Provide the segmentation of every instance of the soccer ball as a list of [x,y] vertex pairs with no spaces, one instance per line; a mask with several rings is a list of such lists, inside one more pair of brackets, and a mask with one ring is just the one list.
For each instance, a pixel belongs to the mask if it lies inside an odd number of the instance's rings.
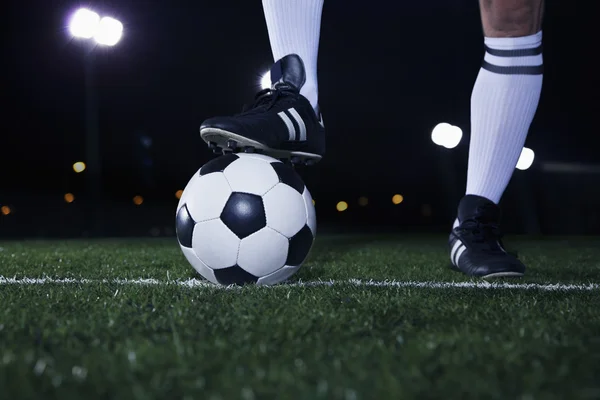
[[224,285],[253,283],[260,284],[274,284],[284,281],[298,271],[309,253],[316,234],[316,216],[311,194],[300,177],[292,167],[268,156],[251,153],[223,155],[206,163],[189,181],[182,194],[177,208],[176,219],[177,238],[184,255],[198,273],[211,282]]

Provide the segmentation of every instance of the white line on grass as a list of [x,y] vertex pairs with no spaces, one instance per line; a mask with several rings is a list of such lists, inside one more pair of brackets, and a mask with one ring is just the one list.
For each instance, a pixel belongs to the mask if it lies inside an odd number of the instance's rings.
[[[382,281],[350,279],[348,280],[330,280],[305,282],[301,281],[277,285],[272,287],[303,287],[326,286],[345,286],[378,287],[396,287],[444,289],[455,288],[500,289],[531,290],[556,291],[585,291],[600,290],[600,284],[595,283],[583,284],[551,284],[495,282],[481,281],[451,282],[419,281],[400,281],[390,280]],[[78,285],[99,283],[125,285],[160,286],[175,285],[193,288],[236,288],[232,286],[219,286],[201,279],[173,280],[141,279],[91,279],[57,278],[44,277],[40,278],[7,278],[0,275],[0,285],[29,285],[62,284]]]

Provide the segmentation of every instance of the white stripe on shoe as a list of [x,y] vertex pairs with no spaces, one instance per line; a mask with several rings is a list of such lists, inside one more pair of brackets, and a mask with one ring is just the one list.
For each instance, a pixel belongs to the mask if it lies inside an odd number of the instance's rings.
[[455,256],[461,246],[464,247],[464,246],[460,240],[456,240],[452,247],[450,254],[451,261],[456,267]]
[[306,128],[305,124],[303,120],[299,114],[294,108],[291,108],[287,110],[294,119],[295,119],[298,125],[300,131],[298,140],[301,141],[306,141]]
[[458,267],[458,263],[461,256],[464,252],[466,250],[466,246],[463,246],[465,245],[461,243],[454,257],[454,265]]
[[[278,113],[278,115],[283,121],[287,127],[288,128],[289,138],[290,141],[294,141],[295,139],[296,134],[295,129],[293,123],[290,118],[286,115],[284,111]],[[306,136],[306,131],[305,134]]]

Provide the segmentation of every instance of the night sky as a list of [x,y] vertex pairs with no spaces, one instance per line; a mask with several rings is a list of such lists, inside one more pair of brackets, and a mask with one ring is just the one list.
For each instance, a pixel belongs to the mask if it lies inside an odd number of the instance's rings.
[[[3,126],[0,144],[1,188],[7,192],[66,192],[79,184],[71,169],[72,162],[84,159],[84,96],[83,47],[71,39],[66,28],[70,14],[81,5],[124,22],[124,38],[115,48],[97,48],[97,78],[100,107],[100,127],[106,193],[129,197],[134,190],[142,190],[140,135],[151,138],[153,190],[172,196],[204,162],[213,157],[199,137],[198,128],[204,118],[241,111],[243,103],[251,102],[261,75],[272,61],[261,1],[137,1],[131,0],[84,2],[48,0],[11,1],[3,20],[9,24],[3,47]],[[441,150],[430,141],[431,128],[443,120],[460,126],[466,134],[458,148],[451,150],[461,177],[466,171],[470,93],[483,56],[483,42],[476,0],[371,2],[325,0],[319,59],[320,100],[328,133],[328,151],[323,162],[303,175],[314,191],[373,190],[384,187],[435,192],[441,178],[436,161]],[[598,147],[591,144],[597,134],[595,108],[597,63],[591,59],[596,43],[591,24],[592,14],[581,8],[588,1],[548,2],[544,27],[544,85],[540,107],[526,144],[536,151],[536,161],[597,161]]]

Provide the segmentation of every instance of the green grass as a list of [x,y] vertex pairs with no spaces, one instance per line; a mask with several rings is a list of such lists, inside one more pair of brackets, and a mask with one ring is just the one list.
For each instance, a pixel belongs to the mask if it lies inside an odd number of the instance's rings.
[[[520,289],[368,287],[345,284],[330,286],[280,286],[275,288],[247,287],[229,290],[212,287],[187,288],[175,285],[129,285],[95,282],[82,284],[0,285],[0,398],[15,399],[45,398],[180,399],[399,399],[422,398],[600,399],[600,291],[553,291]],[[5,277],[110,279],[115,278],[152,278],[164,281],[196,277],[173,240],[50,241],[0,243],[0,275]],[[370,236],[321,236],[307,262],[292,281],[361,279],[447,282],[472,280],[448,269],[444,237]],[[537,240],[524,238],[510,242],[529,268],[527,277],[512,283],[568,284],[600,283],[600,239],[578,238]]]

